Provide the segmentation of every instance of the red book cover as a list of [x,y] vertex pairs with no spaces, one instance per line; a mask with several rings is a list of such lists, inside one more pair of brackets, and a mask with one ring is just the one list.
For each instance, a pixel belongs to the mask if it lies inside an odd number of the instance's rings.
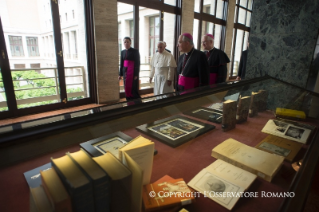
[[145,211],[151,211],[158,210],[174,206],[181,206],[189,204],[194,201],[194,197],[192,192],[183,179],[184,178],[174,179],[168,179],[172,177],[166,175],[154,183],[145,185],[143,187],[143,202]]

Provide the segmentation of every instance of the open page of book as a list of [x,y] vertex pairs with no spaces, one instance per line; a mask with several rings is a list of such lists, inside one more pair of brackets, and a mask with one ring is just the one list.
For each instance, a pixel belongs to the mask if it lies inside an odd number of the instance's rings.
[[293,125],[292,124],[276,120],[270,119],[266,124],[262,130],[262,132],[274,135],[291,140],[301,143],[305,144],[307,141],[311,133],[311,130],[297,126]]
[[123,147],[119,150],[120,158],[123,163],[123,154],[124,152],[132,158],[140,167],[143,171],[143,185],[151,183],[150,182],[150,181],[152,170],[153,163],[154,147],[154,142],[151,141],[141,136],[136,137],[138,138],[133,139],[130,143]]
[[210,169],[205,168],[199,172],[188,184],[189,186],[203,194],[204,196],[209,198],[226,208],[231,210],[239,199],[245,190],[245,188],[239,186],[231,182],[224,179],[213,173],[212,173]]
[[131,195],[132,201],[132,212],[140,212],[142,208],[142,198],[143,178],[143,171],[137,163],[125,152],[124,153],[124,157],[123,157],[128,168],[132,173],[132,191]]

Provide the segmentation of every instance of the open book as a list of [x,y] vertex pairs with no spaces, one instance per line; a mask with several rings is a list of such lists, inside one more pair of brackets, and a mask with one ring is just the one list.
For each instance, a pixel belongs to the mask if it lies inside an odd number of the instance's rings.
[[119,149],[119,158],[122,163],[127,166],[132,173],[132,211],[140,211],[142,207],[142,190],[143,186],[150,183],[151,176],[153,163],[154,147],[154,142],[145,138],[141,136],[138,136],[129,143]]
[[256,175],[221,160],[217,160],[210,165],[199,172],[187,185],[203,194],[205,196],[211,199],[229,210],[231,210],[239,199],[257,177]]

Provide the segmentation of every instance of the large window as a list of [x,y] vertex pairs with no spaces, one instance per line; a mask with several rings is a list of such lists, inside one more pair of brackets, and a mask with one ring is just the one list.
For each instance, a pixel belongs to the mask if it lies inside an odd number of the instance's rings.
[[203,50],[201,44],[201,37],[206,34],[212,34],[214,37],[214,46],[219,49],[224,50],[225,41],[224,36],[225,38],[225,30],[227,13],[228,5],[227,1],[219,0],[195,0],[194,9],[194,17],[193,32],[194,44],[195,48]]
[[[87,0],[73,1],[61,1],[59,5],[57,1],[45,0],[37,1],[37,7],[34,0],[2,0],[4,6],[0,10],[0,19],[2,23],[0,33],[3,37],[0,36],[0,46],[2,50],[6,49],[7,57],[2,57],[3,61],[0,63],[3,77],[0,81],[13,81],[7,84],[0,83],[0,91],[5,90],[5,95],[9,100],[10,103],[9,110],[16,115],[21,115],[78,105],[85,104],[92,102],[89,83],[90,78],[87,70],[95,71],[93,69],[89,69],[88,52],[92,53],[95,51],[87,51],[88,47],[92,48],[91,40],[87,40],[87,34],[92,33],[92,29],[86,29],[87,23],[85,18],[92,14],[86,6]],[[68,13],[74,16],[66,17]],[[25,49],[28,53],[23,53]],[[4,106],[0,104],[0,109]],[[8,64],[7,68],[4,64]]]
[[248,41],[250,29],[251,17],[252,10],[253,0],[237,0],[236,3],[235,17],[234,24],[234,33],[232,47],[232,56],[231,60],[232,64],[231,66],[230,77],[236,77],[238,73],[238,70],[241,56],[243,51],[247,49],[248,47]]
[[12,57],[13,56],[24,56],[24,54],[22,42],[22,36],[9,36],[10,48]]
[[149,32],[150,50],[149,55],[150,57],[155,53],[157,48],[157,44],[159,40],[160,22],[160,18],[159,16],[149,17]]

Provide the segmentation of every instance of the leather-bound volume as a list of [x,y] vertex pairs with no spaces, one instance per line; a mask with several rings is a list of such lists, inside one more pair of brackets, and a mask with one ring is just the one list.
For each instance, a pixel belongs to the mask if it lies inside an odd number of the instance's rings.
[[261,112],[267,110],[267,105],[268,95],[268,91],[264,90],[259,90],[258,93],[259,93],[258,97],[259,95],[258,102],[258,109],[257,107],[258,112]]
[[249,109],[251,98],[250,96],[247,96],[239,98],[238,104],[236,117],[236,121],[237,123],[241,123],[247,121],[248,113],[249,113]]
[[232,100],[228,100],[224,102],[223,107],[223,113],[222,124],[222,128],[224,132],[235,128],[236,124],[236,118],[237,106],[237,102]]
[[249,117],[253,117],[257,115],[258,113],[259,97],[259,93],[257,92],[252,92],[251,97],[250,105],[249,110]]
[[163,182],[158,181],[154,183],[145,185],[143,187],[143,200],[144,208],[146,212],[151,211],[163,210],[163,209],[172,207],[177,206],[183,206],[192,203],[195,199],[194,195],[183,179],[179,178],[180,179],[174,179]]

